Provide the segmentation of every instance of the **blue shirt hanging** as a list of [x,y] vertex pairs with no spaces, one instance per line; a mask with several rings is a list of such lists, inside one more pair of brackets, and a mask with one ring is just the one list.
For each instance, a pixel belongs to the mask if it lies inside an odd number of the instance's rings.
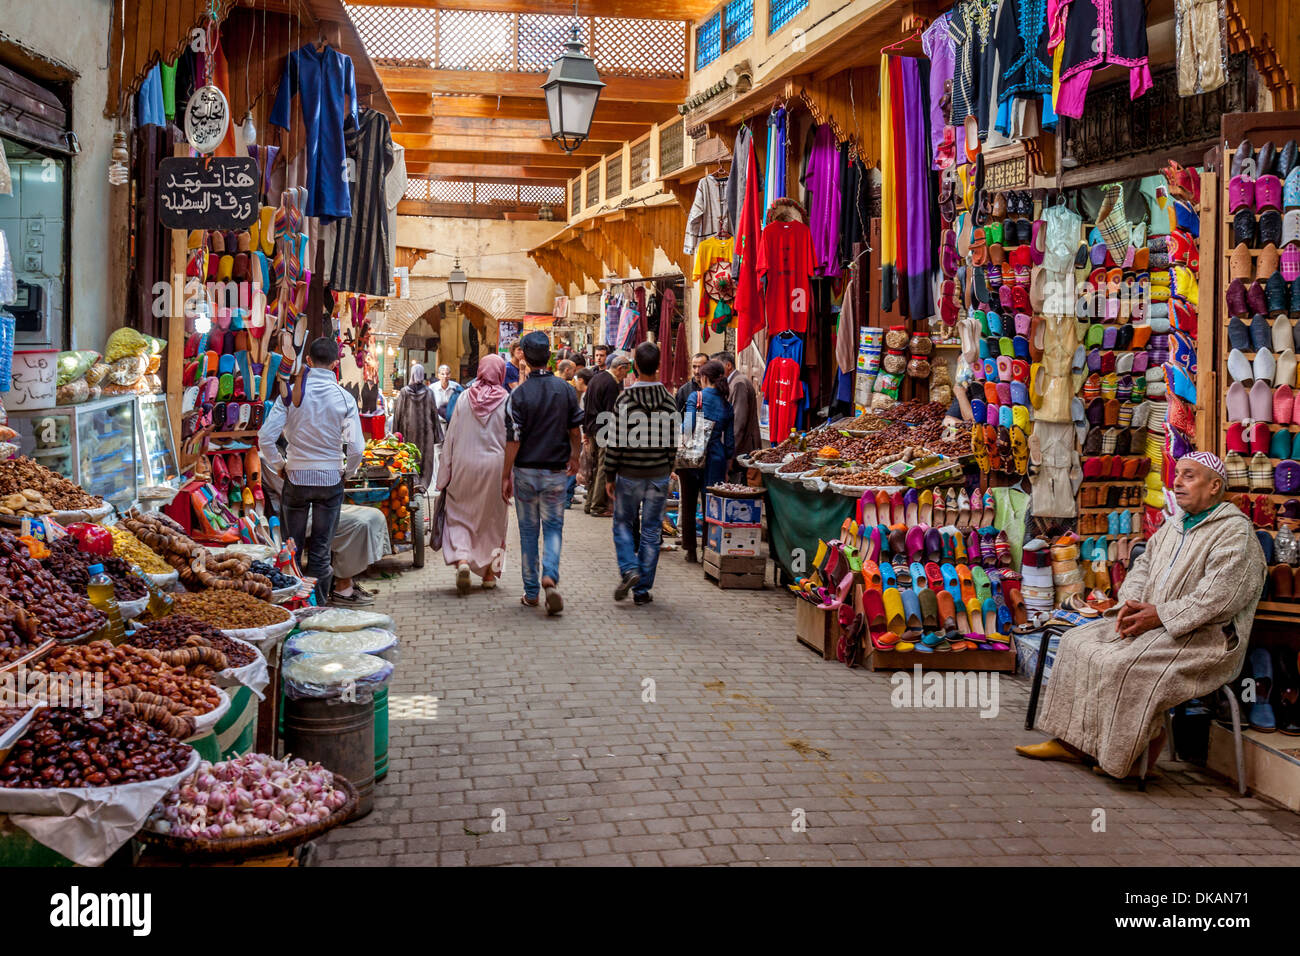
[[289,54],[284,75],[270,117],[271,124],[289,129],[291,102],[295,94],[299,96],[304,120],[308,199],[304,215],[318,217],[325,222],[351,216],[351,204],[347,178],[344,123],[348,114],[356,124],[358,117],[355,77],[352,60],[329,45],[319,52],[311,43]]

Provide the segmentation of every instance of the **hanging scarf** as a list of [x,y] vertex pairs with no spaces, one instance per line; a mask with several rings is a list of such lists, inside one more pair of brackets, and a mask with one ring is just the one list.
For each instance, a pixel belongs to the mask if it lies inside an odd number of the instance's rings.
[[764,327],[765,321],[762,311],[762,299],[757,270],[758,253],[762,230],[763,207],[760,206],[762,189],[757,163],[756,150],[750,149],[747,158],[746,188],[734,248],[734,263],[737,269],[737,289],[734,301],[736,316],[736,343],[738,351],[745,349],[756,333]]
[[779,107],[773,110],[768,118],[767,171],[763,208],[764,212],[763,224],[766,225],[766,211],[776,199],[785,198],[787,133],[786,128],[786,109]]
[[880,92],[881,152],[880,167],[882,179],[881,202],[881,306],[882,311],[892,311],[897,295],[897,211],[894,176],[894,138],[891,70],[893,58],[888,55],[881,55]]
[[907,215],[905,224],[906,266],[901,268],[907,286],[905,315],[914,320],[925,320],[934,312],[931,281],[933,253],[931,238],[931,226],[935,213],[932,209],[935,191],[931,182],[931,165],[929,161],[928,102],[928,81],[921,59],[898,58],[904,81],[903,87],[906,134],[906,167],[899,171],[905,182],[907,199]]

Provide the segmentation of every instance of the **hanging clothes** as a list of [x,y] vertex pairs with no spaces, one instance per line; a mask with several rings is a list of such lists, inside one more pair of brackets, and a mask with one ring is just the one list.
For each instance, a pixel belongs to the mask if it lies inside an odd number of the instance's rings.
[[922,50],[930,60],[929,94],[930,98],[930,155],[932,168],[938,168],[938,153],[944,138],[944,130],[947,123],[942,104],[949,82],[953,81],[955,73],[955,47],[952,36],[953,11],[949,10],[937,17],[921,36]]
[[661,350],[659,380],[671,386],[675,361],[675,338],[670,307],[675,308],[675,296],[670,287],[662,287],[656,294],[656,320],[655,335]]
[[604,332],[602,343],[614,348],[617,341],[622,304],[620,298],[615,295],[608,289],[602,296],[602,304],[604,316]]
[[881,199],[881,311],[890,312],[897,298],[897,209],[894,174],[893,57],[882,53],[880,75],[880,168],[882,180]]
[[719,303],[708,294],[704,281],[706,273],[719,260],[730,262],[733,257],[734,240],[730,238],[725,239],[711,238],[702,242],[696,251],[691,279],[696,283],[697,298],[699,303],[698,312],[700,318],[711,325],[718,311]]
[[354,123],[358,120],[357,97],[352,59],[327,45],[320,51],[311,43],[289,54],[269,122],[287,130],[291,120],[291,102],[295,95],[299,97],[304,126],[308,197],[304,215],[318,217],[326,221],[351,216],[350,193],[346,179],[344,116],[349,113]]
[[850,159],[850,147],[846,145],[841,150],[844,172],[841,178],[842,209],[840,219],[840,260],[844,265],[853,261],[853,249],[855,244],[868,242],[870,214],[869,207],[870,191],[869,172],[860,159]]
[[809,205],[810,229],[820,274],[830,277],[839,276],[838,246],[840,234],[841,195],[840,190],[840,156],[838,143],[829,124],[821,124],[815,132],[805,178],[810,195]]
[[618,328],[613,343],[618,350],[629,351],[640,341],[641,333],[641,316],[635,296],[625,294],[623,298],[619,316]]
[[392,270],[397,265],[396,252],[396,241],[397,207],[404,195],[408,179],[405,161],[405,149],[401,144],[392,144],[393,162],[385,181],[385,199],[388,223],[387,237],[388,241],[388,258],[390,271],[389,288],[393,291]]
[[802,356],[803,343],[796,335],[788,334],[773,336],[769,349],[769,357],[762,385],[762,392],[768,407],[769,439],[774,445],[783,441],[796,426],[803,407],[806,395],[801,377],[799,359],[791,356],[796,354]]
[[785,197],[787,136],[787,113],[783,107],[775,107],[768,116],[767,161],[764,200],[762,207],[764,211],[764,225],[766,225],[766,212],[775,200]]
[[688,215],[683,251],[688,254],[693,254],[701,241],[715,236],[726,227],[729,220],[725,202],[726,177],[721,177],[716,174],[710,174],[701,178],[697,186],[695,197]]
[[136,118],[138,127],[150,125],[164,127],[167,122],[167,117],[164,96],[161,67],[156,63],[144,78],[137,95]]
[[[735,236],[740,226],[739,220],[745,196],[749,165],[749,156],[753,146],[752,135],[747,124],[742,124],[738,130],[733,148],[731,173],[727,180],[724,203],[727,213],[729,234]],[[738,266],[733,268],[733,276],[738,276]]]
[[1056,113],[1076,119],[1082,116],[1087,92],[1093,72],[1111,64],[1129,68],[1130,98],[1135,99],[1145,94],[1153,85],[1148,59],[1147,14],[1143,0],[1072,0],[1069,5],[1064,37],[1059,99],[1056,103]]
[[348,129],[347,144],[354,176],[350,184],[352,217],[337,221],[330,284],[334,290],[381,296],[388,296],[391,273],[388,232],[389,224],[385,183],[394,161],[389,119],[382,113],[372,109],[360,110],[358,125]]
[[936,190],[932,181],[929,153],[926,63],[918,58],[901,57],[899,63],[903,76],[903,96],[905,123],[904,166],[899,171],[904,179],[906,192],[905,233],[899,238],[907,253],[900,264],[901,278],[906,284],[906,300],[903,311],[910,319],[922,321],[934,313],[931,277],[934,270],[934,253],[931,229],[936,214],[934,208]]
[[[687,322],[683,320],[675,324],[672,371],[672,379],[668,384],[675,389],[686,382],[689,378],[690,359],[687,336]],[[675,311],[675,293],[670,289],[667,294],[673,296],[673,308]],[[666,310],[665,315],[672,315],[672,310]]]
[[1047,46],[1048,33],[1046,0],[1003,0],[1003,10],[998,21],[994,41],[998,51],[1000,81],[998,91],[998,102],[1002,103],[1015,96],[1050,94],[1052,73]]
[[737,278],[737,290],[733,305],[736,312],[736,345],[738,350],[744,350],[765,325],[758,269],[759,247],[761,242],[763,210],[760,206],[763,187],[758,171],[756,150],[751,149],[748,154],[745,193],[739,228],[735,238],[733,264],[733,271]]
[[802,334],[807,331],[809,311],[813,308],[811,279],[816,267],[816,256],[808,226],[796,221],[772,221],[764,228],[759,246],[758,277],[765,280],[763,301],[765,324],[770,334],[791,330]]

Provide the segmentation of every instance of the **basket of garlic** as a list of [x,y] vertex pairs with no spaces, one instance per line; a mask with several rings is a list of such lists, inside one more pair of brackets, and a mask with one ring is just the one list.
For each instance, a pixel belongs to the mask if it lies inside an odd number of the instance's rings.
[[137,839],[170,855],[227,859],[266,855],[291,849],[347,821],[357,806],[358,792],[348,780],[301,758],[278,759],[264,754],[249,753],[214,765],[204,760],[193,774],[183,780],[157,804]]

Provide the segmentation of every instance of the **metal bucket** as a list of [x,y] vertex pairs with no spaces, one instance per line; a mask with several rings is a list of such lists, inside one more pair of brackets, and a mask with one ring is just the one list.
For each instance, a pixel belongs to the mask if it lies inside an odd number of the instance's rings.
[[374,702],[369,700],[362,702],[345,702],[334,699],[286,699],[284,715],[284,745],[286,754],[321,763],[327,769],[346,777],[358,789],[359,799],[354,819],[368,814],[373,808],[375,755]]

